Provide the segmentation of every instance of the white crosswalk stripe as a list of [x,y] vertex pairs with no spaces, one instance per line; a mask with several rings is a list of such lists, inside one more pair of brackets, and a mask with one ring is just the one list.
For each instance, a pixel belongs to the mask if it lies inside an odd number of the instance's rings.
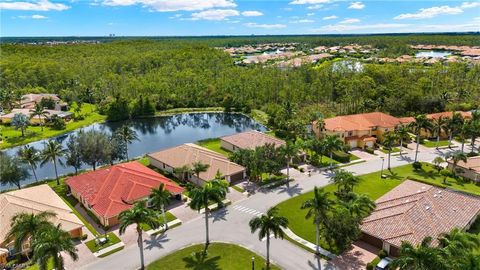
[[252,209],[244,206],[238,205],[236,205],[232,208],[238,211],[243,212],[250,215],[257,216],[261,216],[262,214],[263,213],[258,211],[254,209]]

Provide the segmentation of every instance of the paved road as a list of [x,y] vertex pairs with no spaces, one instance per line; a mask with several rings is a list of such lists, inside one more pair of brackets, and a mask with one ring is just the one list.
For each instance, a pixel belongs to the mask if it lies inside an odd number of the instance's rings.
[[[230,242],[238,244],[266,256],[265,242],[258,239],[256,235],[251,234],[248,225],[249,220],[260,213],[264,212],[269,208],[293,196],[310,191],[316,186],[327,186],[330,176],[328,172],[321,174],[315,174],[310,177],[300,174],[296,174],[296,181],[290,184],[290,188],[282,187],[264,193],[258,192],[247,199],[238,202],[224,210],[213,214],[210,227],[211,241]],[[146,237],[145,244],[145,259],[147,264],[182,247],[197,243],[202,243],[205,238],[205,227],[203,218],[199,217],[169,231],[164,235],[151,238]],[[284,269],[292,270],[307,269],[336,269],[327,262],[316,258],[313,254],[302,249],[285,240],[278,240],[274,239],[271,244],[271,260]],[[139,253],[137,245],[132,245],[121,251],[87,265],[82,266],[81,269],[122,269],[131,270],[139,267]],[[359,175],[379,171],[383,161],[379,158],[343,168]],[[419,161],[432,161],[436,156],[450,150],[437,151],[433,149],[419,153]],[[392,158],[391,163],[392,167],[403,165],[413,161],[413,152],[402,157],[398,156]],[[385,169],[387,162],[385,159]]]

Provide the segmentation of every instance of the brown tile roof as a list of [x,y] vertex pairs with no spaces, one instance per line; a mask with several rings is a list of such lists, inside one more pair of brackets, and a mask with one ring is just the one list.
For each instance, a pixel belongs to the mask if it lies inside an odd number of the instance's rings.
[[389,115],[381,112],[373,112],[371,113],[358,114],[352,115],[338,116],[333,118],[329,118],[324,120],[325,124],[325,129],[331,131],[346,131],[365,130],[369,130],[373,127],[393,127],[401,123],[398,118]]
[[[31,109],[25,108],[21,108],[23,109],[13,109],[10,113],[3,115],[0,116],[0,119],[11,119],[18,113],[26,115],[27,117],[31,117]],[[62,118],[73,114],[70,112],[65,111],[51,110],[47,109],[45,110],[48,114],[47,118],[49,118],[55,115],[57,115]],[[43,115],[39,118],[42,119],[46,119]],[[38,119],[38,116],[35,116],[35,119]]]
[[383,240],[395,246],[399,247],[402,241],[408,241],[415,245],[419,243],[427,236],[431,236],[436,238],[443,233],[447,232],[456,227],[465,228],[474,218],[480,214],[480,198],[472,195],[467,195],[462,193],[435,187],[415,181],[407,180],[377,200],[376,201],[377,206],[370,216],[365,218],[361,227],[362,232]]
[[4,242],[9,230],[10,230],[11,218],[18,213],[38,213],[44,211],[52,211],[58,215],[51,220],[56,224],[61,224],[62,228],[67,231],[71,231],[84,226],[82,222],[78,218],[59,196],[47,185],[41,185],[0,194],[0,243]]
[[266,144],[273,144],[277,147],[284,145],[285,141],[282,140],[261,132],[254,130],[244,132],[232,135],[221,137],[221,141],[222,140],[231,144],[241,149],[255,149],[256,147],[263,146]]
[[190,166],[195,162],[201,162],[210,166],[207,171],[200,174],[200,178],[205,181],[208,181],[214,179],[218,170],[224,176],[229,176],[244,171],[245,168],[231,161],[226,157],[218,153],[197,145],[189,143],[153,153],[147,155],[150,157],[168,165],[169,166],[175,168],[179,168],[183,166]]
[[[437,119],[441,117],[444,118],[452,118],[453,112],[449,111],[451,112],[442,112],[430,114],[427,115],[428,120],[429,119]],[[463,118],[471,118],[471,112],[467,112],[459,111],[456,113],[460,113],[461,114]]]
[[173,194],[180,194],[184,189],[166,177],[144,166],[136,161],[132,161],[85,173],[72,177],[66,180],[66,184],[74,191],[83,197],[94,210],[98,214],[106,218],[117,216],[119,213],[132,207],[131,203],[150,195],[152,188],[158,188],[163,182],[165,189],[169,191]]
[[[467,158],[467,162],[466,163],[463,161],[459,161],[457,164],[458,167],[461,167],[465,169],[472,170],[476,172],[480,173],[480,156],[475,156],[477,157],[471,157]],[[451,161],[452,160],[447,161],[450,163]]]

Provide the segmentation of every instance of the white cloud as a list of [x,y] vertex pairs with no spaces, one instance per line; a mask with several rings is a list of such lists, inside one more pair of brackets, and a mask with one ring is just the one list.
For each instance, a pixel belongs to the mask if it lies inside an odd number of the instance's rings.
[[365,6],[366,5],[361,2],[352,2],[348,8],[351,9],[359,9],[359,10],[364,8]]
[[0,2],[0,9],[9,10],[18,10],[41,11],[48,11],[53,10],[60,11],[65,10],[70,8],[69,6],[59,3],[53,3],[48,0],[38,0],[40,1],[32,2]]
[[228,19],[228,17],[237,16],[241,15],[240,14],[237,10],[229,9],[217,9],[215,10],[208,10],[195,13],[192,14],[191,17],[192,20],[213,20],[218,21]]
[[349,24],[356,23],[360,22],[360,20],[355,18],[348,18],[344,20],[339,22],[339,23],[344,24]]
[[334,15],[330,15],[332,16],[328,16],[321,18],[324,20],[328,20],[337,19],[338,17]]
[[48,17],[42,15],[34,14],[36,15],[32,15],[31,18],[34,19],[47,19]]
[[308,13],[305,15],[310,16],[314,16],[316,14],[314,13]]
[[302,20],[291,21],[291,23],[312,23],[316,21],[309,19],[300,19]]
[[175,19],[179,18],[183,16],[183,14],[174,14],[174,15],[169,17],[169,19]]
[[103,3],[104,5],[113,6],[128,6],[132,5],[139,4],[154,11],[162,12],[181,11],[193,11],[204,10],[214,8],[218,8],[237,7],[233,0],[104,0]]
[[252,28],[260,28],[269,29],[280,28],[284,28],[287,26],[284,24],[265,24],[249,23],[245,23],[244,26]]
[[320,4],[316,4],[318,5],[315,5],[307,7],[307,9],[312,10],[317,10],[323,8],[324,5]]
[[288,4],[291,4],[296,5],[311,4],[315,4],[328,3],[332,1],[330,0],[293,0],[293,1]]
[[480,7],[480,2],[463,2],[461,6],[460,7],[464,9],[471,8]]
[[450,15],[459,14],[463,12],[462,8],[458,7],[450,7],[446,5],[444,6],[435,7],[427,8],[421,8],[418,12],[414,13],[409,13],[401,14],[393,18],[398,20],[403,19],[424,19],[431,18],[435,17],[439,15],[444,15],[446,14]]
[[262,16],[263,14],[262,12],[256,11],[243,11],[241,14],[244,16],[249,17]]

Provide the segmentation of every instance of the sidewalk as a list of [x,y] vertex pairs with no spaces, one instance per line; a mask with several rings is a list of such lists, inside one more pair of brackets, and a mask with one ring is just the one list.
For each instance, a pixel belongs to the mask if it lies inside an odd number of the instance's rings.
[[[295,241],[310,249],[314,252],[316,252],[316,245],[300,237],[295,234],[288,228],[284,229],[283,228],[284,233],[290,238]],[[337,258],[336,257],[336,255],[320,247],[319,246],[319,250],[320,254],[330,258],[331,259]]]

